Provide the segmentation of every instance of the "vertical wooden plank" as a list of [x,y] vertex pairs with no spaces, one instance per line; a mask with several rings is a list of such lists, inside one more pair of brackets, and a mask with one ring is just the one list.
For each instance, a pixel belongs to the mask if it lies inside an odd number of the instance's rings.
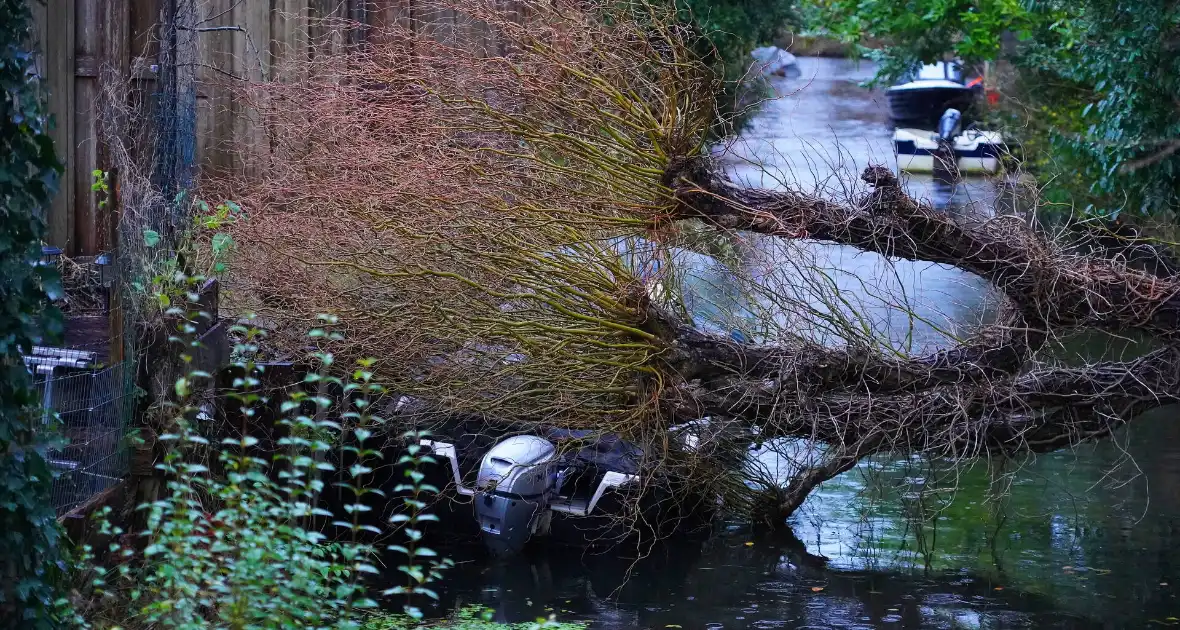
[[176,14],[176,63],[177,119],[175,155],[178,179],[175,184],[182,190],[192,186],[198,170],[198,164],[194,161],[196,148],[198,95],[200,84],[198,77],[202,44],[197,28],[201,27],[201,16],[199,3],[194,0],[172,0]]
[[44,77],[46,70],[46,64],[45,53],[47,45],[48,19],[48,8],[46,4],[39,2],[31,2],[29,6],[32,17],[31,39],[30,43],[35,53],[35,62],[38,73]]
[[354,23],[354,27],[350,30],[350,44],[356,46],[366,41],[368,36],[368,2],[365,0],[348,0],[348,5],[349,19]]
[[198,87],[196,103],[196,141],[194,157],[198,172],[198,178],[210,170],[215,148],[213,143],[215,127],[215,111],[211,88],[206,82],[201,82]]
[[[244,158],[240,141],[244,138],[239,99],[235,93],[236,83],[247,78],[250,72],[250,62],[244,53],[246,47],[244,34],[240,32],[230,32],[226,40],[228,72],[238,80],[223,83],[222,87],[225,91],[229,117],[226,126],[220,130],[224,135],[222,139],[228,150],[232,151],[231,166],[235,174],[242,175],[244,167]],[[244,22],[250,11],[246,3],[235,3],[230,16],[230,25],[239,28],[244,28]]]
[[343,50],[345,35],[342,28],[342,21],[348,17],[348,6],[344,0],[311,0],[310,7],[310,14],[311,25],[310,30],[313,49],[322,54],[333,55]]
[[370,0],[367,4],[366,17],[372,28],[369,41],[378,44],[391,44],[396,42],[400,36],[398,32],[403,29],[413,29],[414,25],[413,20],[412,0]]
[[98,132],[97,125],[98,79],[101,23],[100,19],[101,11],[97,0],[75,0],[75,31],[74,126],[73,130],[71,180],[65,183],[74,187],[74,234],[76,253],[84,255],[96,255],[98,251],[97,195],[92,189],[94,170],[98,168],[97,152]]
[[[239,75],[235,75],[233,38],[239,34],[232,31],[212,31],[201,34],[200,45],[201,71],[198,75],[199,89],[206,99],[203,116],[206,121],[198,124],[205,132],[202,142],[205,155],[203,168],[216,172],[228,172],[234,168],[235,159],[232,148],[234,126],[233,103],[228,82],[234,81]],[[235,26],[233,10],[236,0],[209,0],[201,5],[203,26],[208,28],[227,27]]]
[[[156,75],[150,71],[151,64],[157,64],[159,53],[159,32],[158,25],[161,14],[160,0],[121,0],[127,3],[128,22],[127,33],[130,61],[128,68],[128,87],[127,102],[132,111],[146,123],[152,114],[152,96],[157,86]],[[137,163],[148,165],[152,150],[151,142],[152,130],[149,124],[141,124],[127,131],[131,137],[123,139],[131,153],[131,159]]]
[[[109,298],[108,328],[110,341],[109,356],[111,365],[120,363],[125,359],[124,352],[125,347],[122,291],[117,279],[111,287]],[[107,250],[111,252],[114,264],[121,265],[118,229],[122,208],[122,201],[119,174],[117,169],[112,168],[109,172],[110,201],[107,208],[108,234]]]
[[[104,105],[127,107],[128,101],[126,93],[130,88],[131,41],[131,0],[104,0],[101,22],[103,27],[101,65],[98,85],[100,92],[98,111],[100,118],[105,115]],[[105,251],[114,251],[118,221],[112,218],[119,204],[113,188],[109,202],[98,218],[100,229],[99,248]],[[99,168],[112,173],[116,168],[111,153],[110,142],[129,142],[130,139],[117,139],[104,137],[107,132],[100,124],[98,131]],[[117,97],[118,101],[107,102]]]
[[160,17],[160,0],[131,0],[129,8],[131,54],[135,56],[148,57],[157,57],[159,49],[158,34],[155,29]]
[[[269,0],[241,3],[235,11],[238,25],[243,29],[234,38],[235,74],[246,79],[250,83],[258,83],[268,80],[270,75],[271,9]],[[256,176],[267,158],[269,151],[258,117],[258,111],[244,94],[238,93],[234,95],[234,140],[241,157],[240,174],[248,176]]]
[[389,30],[397,25],[398,16],[397,11],[398,7],[395,0],[370,0],[367,9],[368,24],[370,28],[369,41],[377,44],[388,43],[391,34]]
[[46,50],[46,75],[49,98],[49,113],[55,124],[51,133],[59,158],[64,161],[66,170],[61,181],[59,191],[51,206],[48,217],[48,231],[47,238],[50,244],[62,248],[69,256],[75,253],[73,238],[73,206],[74,189],[71,184],[75,167],[72,158],[74,114],[74,70],[75,0],[48,0]]
[[290,81],[299,78],[295,65],[307,59],[308,51],[307,33],[309,9],[308,0],[272,0],[270,56],[271,56],[271,80]]

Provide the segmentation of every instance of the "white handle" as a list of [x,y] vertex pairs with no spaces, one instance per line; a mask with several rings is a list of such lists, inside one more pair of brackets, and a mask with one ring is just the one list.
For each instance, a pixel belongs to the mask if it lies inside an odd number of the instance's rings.
[[475,492],[474,490],[463,485],[458,463],[456,450],[453,444],[423,439],[420,441],[420,445],[431,449],[432,453],[436,455],[445,457],[449,461],[458,494],[465,496],[474,496]]

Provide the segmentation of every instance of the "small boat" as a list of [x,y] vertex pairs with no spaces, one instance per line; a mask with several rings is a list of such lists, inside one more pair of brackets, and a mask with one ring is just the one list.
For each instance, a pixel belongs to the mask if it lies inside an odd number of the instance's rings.
[[800,74],[796,57],[789,52],[772,46],[753,49],[751,55],[755,61],[754,66],[764,76],[794,77]]
[[945,142],[938,132],[915,128],[899,128],[894,131],[894,144],[900,171],[914,173],[931,173],[937,170],[950,171],[951,164],[939,163],[938,160],[948,161],[949,152],[953,152],[953,165],[960,174],[992,174],[999,170],[1001,157],[1007,150],[1003,137],[999,132],[970,129],[955,135]]
[[970,118],[978,93],[977,86],[981,88],[982,80],[977,78],[965,83],[960,65],[951,61],[925,65],[907,75],[900,82],[885,90],[890,116],[896,127],[929,129],[934,128],[945,111],[952,108],[965,113],[965,118]]
[[[657,537],[706,527],[718,507],[716,497],[710,501],[671,479],[646,485],[640,481],[640,469],[645,458],[642,448],[611,435],[554,429],[543,435],[512,435],[499,440],[480,457],[474,487],[465,484],[461,461],[467,459],[454,442],[424,439],[419,443],[439,460],[446,479],[438,479],[437,487],[451,486],[457,495],[472,498],[475,520],[487,548],[496,556],[515,556],[534,538],[548,539],[561,544],[586,547],[614,545],[636,532],[636,524],[620,517],[638,507],[646,524],[655,527]],[[709,424],[706,419],[671,428],[681,438],[681,449],[695,450]]]

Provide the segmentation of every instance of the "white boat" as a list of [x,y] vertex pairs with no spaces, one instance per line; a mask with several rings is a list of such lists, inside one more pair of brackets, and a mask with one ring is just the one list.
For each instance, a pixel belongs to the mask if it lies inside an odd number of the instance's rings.
[[[950,142],[959,174],[995,174],[1000,169],[1000,158],[1007,150],[1001,132],[969,129],[953,137]],[[897,128],[894,133],[894,144],[899,170],[912,173],[934,173],[940,147],[940,134],[935,131],[913,128]]]
[[784,77],[797,76],[799,71],[796,57],[789,52],[772,46],[753,49],[751,56],[754,60],[754,65],[763,76],[779,76]]

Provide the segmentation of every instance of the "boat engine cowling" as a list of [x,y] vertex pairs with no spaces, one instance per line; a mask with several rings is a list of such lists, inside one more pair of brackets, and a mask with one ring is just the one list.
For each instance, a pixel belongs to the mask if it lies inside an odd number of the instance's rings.
[[951,141],[961,133],[962,113],[957,109],[953,108],[949,108],[941,115],[938,126],[938,130],[939,138],[944,141]]
[[520,551],[549,515],[549,503],[559,490],[560,482],[556,464],[556,447],[549,441],[537,436],[522,435],[508,438],[495,445],[483,458],[480,465],[474,503],[476,515],[482,535],[490,550],[501,555],[510,555]]

